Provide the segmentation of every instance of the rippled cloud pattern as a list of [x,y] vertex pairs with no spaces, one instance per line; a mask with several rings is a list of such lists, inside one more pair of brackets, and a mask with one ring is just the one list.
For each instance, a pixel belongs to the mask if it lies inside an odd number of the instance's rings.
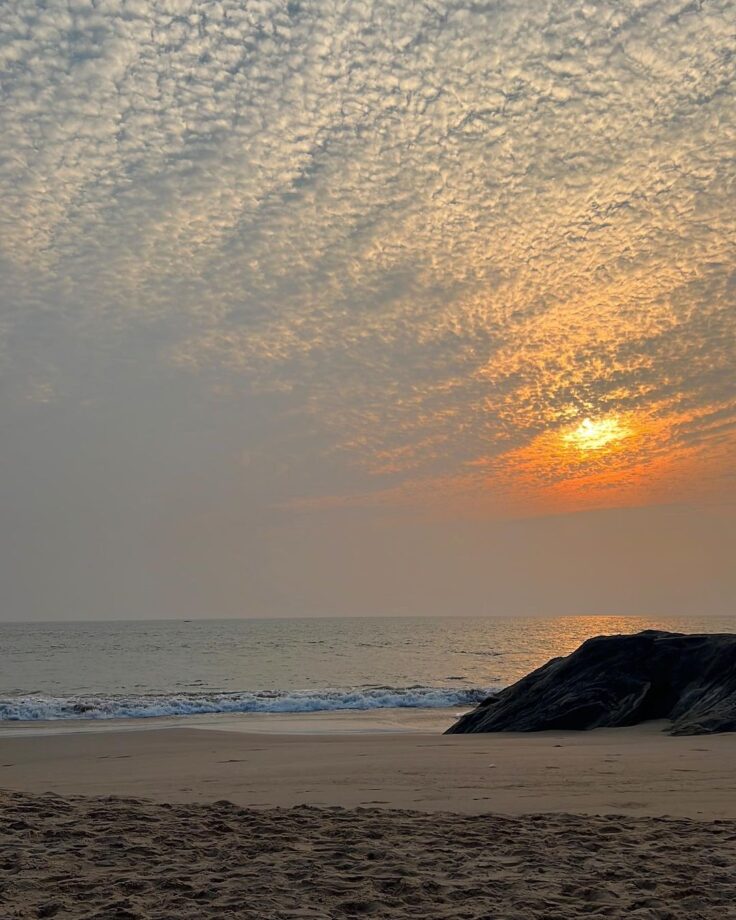
[[[308,418],[320,437],[303,448],[351,469],[349,485],[330,494],[283,495],[290,507],[392,502],[517,512],[667,501],[679,496],[732,495],[736,415],[736,9],[730,0],[564,0],[465,2],[283,0],[5,0],[0,46],[3,111],[0,117],[0,269],[3,279],[0,362],[17,401],[52,403],[68,391],[68,370],[53,363],[55,329],[113,350],[134,330],[156,337],[155,360],[185,376],[216,370],[224,387],[282,394],[285,428],[292,412]],[[631,432],[613,451],[575,452],[564,437],[585,419],[602,418]]]

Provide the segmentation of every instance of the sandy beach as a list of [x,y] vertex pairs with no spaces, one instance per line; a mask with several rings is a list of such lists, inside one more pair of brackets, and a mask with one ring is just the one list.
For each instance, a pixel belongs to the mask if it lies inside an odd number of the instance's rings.
[[297,734],[289,717],[219,719],[138,723],[10,726],[0,733],[3,917],[126,918],[316,918],[350,917],[517,918],[629,917],[725,919],[736,915],[736,734],[670,738],[659,724],[579,733],[443,736],[435,730],[438,713],[384,714],[357,721],[348,715],[301,717]]
[[42,797],[3,793],[0,836],[3,846],[3,917],[146,918],[220,918],[327,920],[365,916],[380,918],[484,918],[502,920],[605,917],[726,919],[733,916],[736,896],[736,825],[682,820],[556,815],[509,817],[402,811],[324,809],[256,810],[225,803],[164,806],[131,799]]
[[334,714],[226,718],[201,720],[117,720],[113,723],[39,724],[0,730],[0,787],[18,792],[132,796],[167,802],[207,802],[226,799],[244,807],[315,805],[353,808],[357,806],[476,813],[524,814],[534,812],[682,817],[705,820],[736,819],[736,734],[673,738],[663,733],[659,723],[589,732],[442,736],[440,732],[448,717],[435,713]]

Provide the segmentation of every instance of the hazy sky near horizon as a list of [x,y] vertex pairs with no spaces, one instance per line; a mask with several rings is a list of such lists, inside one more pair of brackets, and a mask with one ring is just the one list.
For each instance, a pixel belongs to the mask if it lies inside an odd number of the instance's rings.
[[491,0],[487,2],[270,0],[4,0],[0,49],[0,619],[390,614],[736,613],[736,7],[731,0]]

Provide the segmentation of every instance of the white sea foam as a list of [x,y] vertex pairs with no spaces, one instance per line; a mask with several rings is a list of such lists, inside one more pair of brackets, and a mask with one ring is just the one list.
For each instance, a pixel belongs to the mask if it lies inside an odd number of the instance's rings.
[[439,708],[473,705],[488,695],[489,690],[476,688],[469,689],[438,687],[414,686],[405,688],[385,687],[291,691],[261,691],[255,692],[164,694],[54,697],[36,694],[0,697],[0,721],[20,721],[137,718],[223,713],[291,713],[348,710],[373,710],[387,708]]

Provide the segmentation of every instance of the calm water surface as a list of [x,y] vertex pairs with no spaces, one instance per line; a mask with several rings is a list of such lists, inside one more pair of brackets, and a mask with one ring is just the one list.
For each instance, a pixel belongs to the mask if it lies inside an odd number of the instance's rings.
[[574,617],[536,619],[451,617],[446,618],[249,620],[31,624],[1,624],[0,719],[107,718],[218,712],[298,712],[328,710],[471,705],[489,689],[505,686],[554,656],[568,653],[587,637],[604,633],[629,633],[650,627],[685,632],[709,631],[736,632],[735,618],[682,618]]

